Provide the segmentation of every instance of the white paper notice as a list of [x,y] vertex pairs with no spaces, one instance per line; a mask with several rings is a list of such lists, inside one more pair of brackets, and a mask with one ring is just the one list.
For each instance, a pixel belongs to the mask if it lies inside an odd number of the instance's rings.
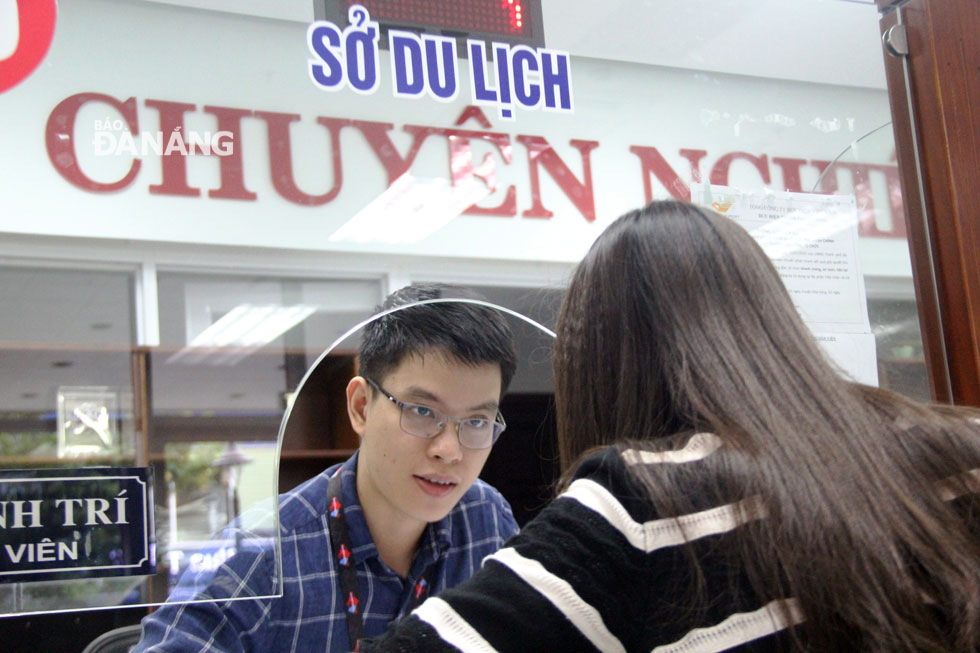
[[836,364],[848,377],[857,382],[874,386],[878,385],[878,375],[874,334],[870,333],[861,334],[847,333],[814,333],[816,340],[830,360]]
[[710,207],[737,222],[752,234],[772,260],[803,319],[814,333],[832,359],[851,377],[863,383],[878,384],[875,345],[868,318],[866,292],[858,254],[858,219],[854,197],[741,189],[701,184],[691,184],[692,201]]

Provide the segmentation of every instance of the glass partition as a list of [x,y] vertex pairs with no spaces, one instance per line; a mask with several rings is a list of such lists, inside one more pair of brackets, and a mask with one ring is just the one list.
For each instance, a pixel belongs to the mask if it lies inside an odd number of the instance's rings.
[[[499,489],[508,499],[518,523],[522,524],[539,511],[549,498],[556,469],[555,428],[551,397],[554,391],[551,373],[552,330],[531,317],[512,308],[491,303],[483,299],[457,298],[450,289],[444,298],[408,304],[389,312],[425,305],[440,310],[462,304],[473,304],[490,307],[501,312],[513,336],[518,366],[501,403],[500,410],[507,422],[506,432],[494,446],[480,476]],[[351,428],[344,403],[344,389],[351,377],[360,372],[354,361],[343,363],[357,348],[362,331],[368,323],[387,313],[382,313],[357,325],[341,336],[311,365],[292,399],[280,431],[281,452],[308,450],[327,445],[344,453],[340,463],[356,449],[359,440]],[[497,294],[522,297],[525,305],[531,300],[526,294],[501,292]],[[288,467],[288,459],[284,456],[280,465],[280,480]]]
[[[493,455],[503,456],[513,478],[515,469],[520,470],[522,483],[508,489],[505,476],[492,464],[485,467],[482,477],[504,490],[514,490],[513,507],[518,518],[537,511],[547,498],[534,490],[546,490],[550,476],[542,479],[540,461],[555,458],[553,443],[554,422],[547,410],[530,410],[534,397],[552,392],[549,376],[552,332],[525,315],[481,300],[448,297],[399,306],[355,324],[320,355],[291,394],[278,433],[278,476],[281,486],[291,473],[292,460],[286,452],[313,452],[333,460],[333,466],[320,465],[302,485],[325,477],[353,454],[359,443],[348,417],[345,387],[358,371],[353,358],[364,327],[388,314],[428,304],[438,312],[460,304],[475,304],[501,311],[520,351],[534,352],[533,356],[521,356],[511,387],[512,400],[501,403],[499,420],[507,420],[505,431],[494,446]],[[177,528],[175,513],[191,520],[191,506],[185,503],[169,514],[173,523],[166,555],[172,557],[169,602],[187,602],[234,598],[255,598],[281,594],[282,568],[278,531],[280,503],[260,489],[271,477],[265,473],[253,474],[249,482],[246,470],[261,453],[254,447],[209,447],[209,443],[198,442],[179,448],[184,455],[167,458],[167,475],[172,493],[178,472],[221,478],[220,501],[225,507],[218,520],[231,516],[230,525],[207,537],[183,541],[184,530]],[[173,494],[168,494],[172,511],[177,503]],[[256,501],[245,500],[249,490]],[[210,524],[201,531],[214,533]],[[521,413],[510,413],[511,408],[521,409]]]
[[[146,590],[146,575],[152,565],[152,524],[142,523],[136,547],[127,546],[125,534],[98,519],[119,520],[119,504],[109,505],[121,489],[136,502],[149,497],[150,488],[136,470],[142,467],[141,371],[133,350],[136,328],[133,273],[125,270],[86,269],[20,264],[0,266],[0,368],[0,519],[4,532],[0,612],[5,614],[139,603]],[[41,486],[61,487],[61,505],[41,504]],[[91,469],[125,470],[129,480],[105,479]],[[97,549],[87,562],[91,570],[79,568],[84,549]],[[65,504],[64,497],[90,498],[95,504],[78,499]]]
[[930,400],[931,394],[912,279],[911,264],[892,126],[889,122],[855,139],[822,173],[811,191],[854,197],[860,234],[859,253],[867,291],[867,307],[871,328],[875,336],[878,380],[879,385],[921,400]]
[[[320,279],[162,271],[157,274],[161,345],[147,353],[151,372],[149,460],[155,475],[159,579],[153,600],[165,601],[183,575],[202,574],[200,584],[210,582],[210,575],[230,556],[252,547],[259,552],[277,550],[273,500],[281,490],[288,489],[337,459],[343,459],[357,447],[355,442],[288,447],[281,453],[285,462],[280,471],[277,441],[280,422],[307,367],[349,326],[368,316],[382,299],[380,282],[375,279]],[[186,597],[201,589],[197,584],[183,585],[178,593]],[[219,539],[213,536],[234,521],[240,525]],[[348,368],[352,360],[351,351],[345,353]]]
[[[146,475],[153,569],[133,576],[0,582],[0,615],[159,603],[187,573],[211,573],[239,548],[267,549],[275,538],[268,520],[217,542],[212,535],[250,510],[274,505],[272,497],[348,457],[358,445],[337,402],[343,385],[356,371],[356,331],[335,342],[392,290],[410,281],[443,281],[479,289],[490,302],[552,326],[566,277],[600,232],[620,214],[654,199],[673,197],[702,202],[797,246],[777,256],[814,331],[845,374],[921,398],[928,395],[891,132],[876,9],[872,3],[835,0],[673,0],[651,3],[556,0],[509,2],[440,3],[444,14],[404,14],[414,3],[332,0],[74,0],[0,0],[0,98],[3,175],[0,179],[0,356],[3,473],[32,469],[137,469]],[[504,408],[512,437],[495,449],[484,472],[526,520],[541,506],[555,475],[548,341],[538,328],[514,317],[523,369]],[[319,427],[291,430],[276,444],[288,406],[294,423],[303,390],[330,399],[303,410]]]

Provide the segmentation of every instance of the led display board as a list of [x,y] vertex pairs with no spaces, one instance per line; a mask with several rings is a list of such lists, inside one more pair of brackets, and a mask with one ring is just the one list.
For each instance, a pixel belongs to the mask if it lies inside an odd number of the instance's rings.
[[[383,33],[390,28],[433,34],[451,35],[460,37],[540,47],[544,47],[544,38],[540,0],[314,0],[315,17],[341,26],[348,25],[348,12],[351,5],[361,5],[367,9],[372,19],[379,23]],[[385,33],[379,45],[383,48],[388,47]],[[466,53],[461,47],[460,54]]]

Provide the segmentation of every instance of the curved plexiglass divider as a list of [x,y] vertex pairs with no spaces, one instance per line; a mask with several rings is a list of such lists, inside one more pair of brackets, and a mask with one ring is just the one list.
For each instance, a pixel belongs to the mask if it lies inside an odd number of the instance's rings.
[[[554,333],[541,322],[552,324],[557,310],[554,297],[542,297],[523,297],[521,308],[532,315],[486,301],[464,297],[447,297],[410,303],[376,314],[353,327],[341,336],[309,367],[289,405],[279,435],[280,467],[279,486],[285,489],[308,479],[292,477],[284,479],[288,460],[312,454],[315,459],[340,464],[350,457],[358,447],[358,439],[350,424],[346,409],[345,387],[357,371],[356,355],[365,326],[389,314],[426,305],[435,310],[455,304],[469,304],[487,307],[500,312],[512,332],[517,356],[517,368],[499,406],[508,426],[494,446],[480,476],[496,487],[509,500],[519,524],[534,515],[548,500],[557,471],[554,414],[552,409],[553,383],[551,356]],[[308,468],[312,476],[324,470],[314,466]]]
[[[49,468],[17,468],[8,462],[0,473],[0,525],[5,529],[3,581],[0,585],[0,615],[38,614],[104,608],[160,605],[166,602],[207,602],[281,596],[283,585],[278,503],[279,489],[286,490],[347,459],[358,447],[346,413],[344,388],[356,371],[356,353],[364,326],[385,315],[430,303],[435,310],[450,303],[474,303],[500,311],[513,332],[519,365],[501,409],[509,423],[484,469],[484,477],[504,493],[520,516],[543,506],[554,474],[551,354],[552,331],[533,319],[514,310],[476,299],[445,298],[408,304],[373,316],[349,329],[316,359],[286,402],[276,442],[201,442],[168,444],[144,466],[137,465],[137,430],[130,401],[108,388],[66,389],[60,400],[70,456],[57,458]],[[207,373],[197,365],[192,372]]]
[[925,359],[911,264],[892,122],[888,121],[857,138],[827,165],[810,192],[853,197],[861,236],[859,251],[866,289],[869,324],[875,339],[878,385],[924,401],[932,398]]
[[691,185],[692,200],[727,216],[747,229],[770,256],[802,317],[829,358],[845,376],[862,383],[887,388],[923,401],[931,398],[925,362],[905,226],[905,219],[891,123],[887,121],[854,140],[831,160],[814,162],[819,173],[799,191],[780,191],[748,184],[725,186],[699,182]]

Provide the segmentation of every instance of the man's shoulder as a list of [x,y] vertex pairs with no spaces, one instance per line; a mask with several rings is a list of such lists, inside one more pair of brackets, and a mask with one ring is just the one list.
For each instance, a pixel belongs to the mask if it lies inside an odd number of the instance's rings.
[[478,479],[463,496],[447,517],[452,531],[457,532],[465,531],[468,537],[473,537],[477,531],[484,535],[492,535],[506,539],[517,532],[518,528],[509,503],[497,489],[485,482]]
[[491,485],[480,479],[477,479],[460,500],[457,506],[464,505],[480,505],[484,504],[489,508],[496,506],[506,506],[509,510],[509,505],[506,500],[498,490]]
[[326,511],[327,500],[326,495],[330,468],[279,495],[279,513],[280,531],[289,532],[303,530],[313,524],[319,524]]

